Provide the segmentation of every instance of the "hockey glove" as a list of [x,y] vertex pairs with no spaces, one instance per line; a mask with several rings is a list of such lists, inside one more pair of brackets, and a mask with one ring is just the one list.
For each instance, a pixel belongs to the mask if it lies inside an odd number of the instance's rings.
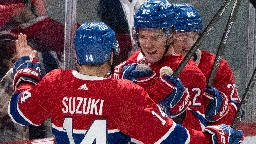
[[189,105],[190,103],[190,98],[188,93],[186,89],[184,88],[183,84],[180,79],[166,74],[165,74],[159,78],[165,83],[165,84],[173,89],[172,92],[167,95],[164,99],[160,101],[160,104],[164,112],[169,116],[173,118],[179,115],[185,111]]
[[156,75],[155,72],[152,71],[147,65],[141,64],[129,64],[125,66],[122,69],[122,73],[123,79],[127,79],[135,83],[140,82],[148,81],[149,80],[155,76]]
[[232,128],[231,127],[224,124],[220,124],[222,125],[214,126],[208,126],[203,130],[210,133],[211,135],[212,133],[212,140],[213,144],[238,144],[242,142],[244,140],[243,133],[241,130],[236,130]]
[[30,84],[36,85],[41,79],[41,73],[40,64],[36,58],[35,57],[31,63],[29,56],[24,56],[20,58],[19,58],[15,64],[13,68],[14,80],[14,88],[15,90],[22,81],[25,82],[32,83]]
[[204,94],[207,98],[211,99],[206,109],[205,115],[206,119],[210,122],[215,122],[217,121],[226,115],[228,111],[228,97],[223,93],[222,93],[215,88],[213,87],[207,87]]

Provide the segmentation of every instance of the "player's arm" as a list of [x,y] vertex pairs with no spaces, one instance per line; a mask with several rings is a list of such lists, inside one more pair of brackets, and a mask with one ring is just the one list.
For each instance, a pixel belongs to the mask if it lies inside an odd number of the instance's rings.
[[191,100],[191,104],[189,107],[193,112],[197,113],[201,120],[201,117],[204,117],[205,111],[205,104],[208,103],[208,99],[206,99],[203,97],[203,93],[205,89],[206,85],[206,78],[202,72],[192,60],[190,60],[187,67],[181,72],[179,76],[183,83],[186,88],[187,86]]
[[36,93],[34,87],[38,86],[38,84],[41,80],[41,75],[40,64],[36,58],[35,59],[36,52],[31,49],[27,44],[26,35],[20,34],[16,43],[16,49],[18,54],[20,58],[16,62],[14,65],[13,70],[14,77],[13,82],[14,92],[10,100],[9,105],[8,112],[13,121],[23,125],[33,124],[38,126],[43,120],[42,116],[47,116],[45,105],[48,105],[44,101],[48,98],[45,96],[43,100],[37,95],[41,94],[44,95],[43,93],[44,89],[41,87]]
[[156,76],[155,72],[150,69],[147,65],[143,64],[130,64],[123,67],[123,78],[132,81],[137,84],[144,88],[150,96],[156,103],[160,105],[164,112],[169,116],[173,118],[176,117],[185,111],[188,107],[190,103],[190,98],[187,90],[183,85],[180,79],[164,73],[171,73],[171,68],[167,67],[160,70],[164,70],[160,77],[156,77]]
[[[62,72],[58,69],[52,71],[46,75],[44,77],[41,81],[36,84],[33,82],[21,80],[15,89],[15,91],[11,98],[9,102],[8,112],[13,121],[22,125],[35,125],[37,126],[41,124],[47,119],[51,117],[51,108],[55,105],[51,103],[52,101],[50,96],[52,96],[52,89],[56,80],[60,77],[57,76]],[[33,79],[33,76],[31,77],[25,73],[26,74],[19,73],[20,77],[24,76],[24,75],[29,78]]]
[[9,107],[9,113],[13,120],[23,125],[27,125],[30,124],[29,120],[23,119],[23,115],[21,110],[20,112],[19,105],[21,105],[25,102],[32,97],[32,95],[30,91],[34,86],[38,84],[38,83],[41,79],[40,68],[40,63],[34,59],[32,62],[28,56],[25,56],[18,59],[13,68],[14,76],[14,83],[13,81],[14,89],[15,90],[10,100]]
[[122,69],[126,64],[127,66],[127,62],[125,61],[120,64],[114,67],[114,73],[110,74],[110,72],[107,77],[109,78],[118,79],[122,79]]
[[[215,95],[213,95],[216,102],[221,103],[223,103],[221,105],[217,106],[216,107],[217,111],[215,116],[211,119],[215,120],[212,122],[220,123],[231,124],[237,110],[237,106],[240,102],[240,98],[239,98],[237,89],[235,84],[234,83],[234,78],[233,73],[227,62],[224,60],[222,60],[216,75],[213,85],[216,89]],[[218,92],[221,95],[221,96],[218,96]],[[218,101],[216,100],[219,99]]]
[[[119,127],[123,131],[133,138],[134,142],[142,141],[142,142],[146,143],[177,144],[175,143],[183,144],[187,143],[194,144],[202,143],[206,144],[217,143],[226,143],[231,142],[237,143],[241,140],[243,135],[241,131],[235,130],[225,125],[214,126],[210,127],[206,127],[205,132],[188,129],[176,123],[171,119],[165,115],[157,105],[151,100],[146,92],[141,88],[137,86],[137,89],[130,92],[127,96],[132,101],[127,104],[126,95],[119,102],[123,107],[119,114],[114,115],[115,121]],[[132,83],[128,85],[132,87]]]

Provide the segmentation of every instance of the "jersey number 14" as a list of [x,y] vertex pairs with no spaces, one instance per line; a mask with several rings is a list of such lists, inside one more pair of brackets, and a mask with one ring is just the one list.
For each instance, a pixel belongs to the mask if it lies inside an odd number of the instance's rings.
[[[107,132],[107,124],[106,120],[95,120],[90,127],[87,132],[86,132],[84,137],[82,141],[81,140],[81,144],[93,143],[96,138],[96,144],[106,144],[107,142],[106,134]],[[65,118],[64,122],[63,127],[66,131],[69,139],[70,144],[75,144],[74,139],[72,135],[73,131],[72,124],[73,126],[72,119],[73,118]]]

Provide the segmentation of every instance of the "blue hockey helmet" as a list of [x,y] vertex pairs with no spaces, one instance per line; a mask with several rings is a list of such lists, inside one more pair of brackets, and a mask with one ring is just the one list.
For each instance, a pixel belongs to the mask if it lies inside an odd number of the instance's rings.
[[136,13],[134,17],[134,25],[136,29],[145,28],[167,28],[167,29],[172,27],[175,16],[175,14],[172,9],[172,5],[166,0],[146,0],[140,7]]
[[87,22],[83,24],[77,29],[76,34],[74,38],[75,49],[77,57],[78,64],[102,64],[108,62],[110,59],[111,52],[114,52],[115,56],[119,53],[119,49],[117,40],[116,40],[114,31],[108,26],[105,23],[101,22]]
[[174,3],[173,5],[173,9],[176,14],[175,19],[174,25],[174,29],[177,31],[184,32],[193,32],[202,31],[203,26],[202,23],[202,19],[199,13],[197,12],[193,6],[187,3]]

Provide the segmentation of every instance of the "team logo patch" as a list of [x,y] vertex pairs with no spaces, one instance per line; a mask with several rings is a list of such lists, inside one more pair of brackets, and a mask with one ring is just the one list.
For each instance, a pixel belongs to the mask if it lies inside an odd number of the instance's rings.
[[21,99],[21,103],[25,102],[27,99],[31,97],[31,93],[27,91],[25,91],[22,96]]
[[81,90],[88,90],[88,86],[87,88],[86,84],[81,85],[78,89]]

